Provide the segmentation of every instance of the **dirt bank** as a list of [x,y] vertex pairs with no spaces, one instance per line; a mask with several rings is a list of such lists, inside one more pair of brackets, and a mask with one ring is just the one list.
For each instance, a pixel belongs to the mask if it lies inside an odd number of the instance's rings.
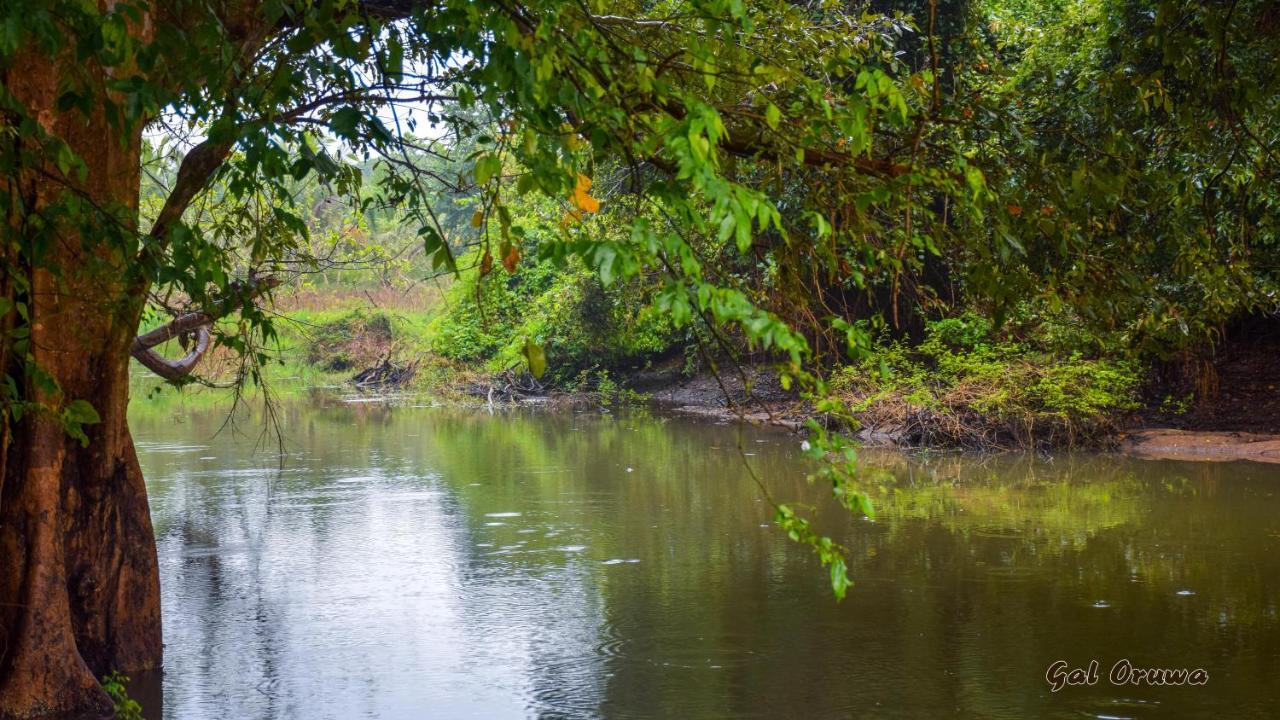
[[1148,408],[1138,416],[1121,441],[1121,451],[1142,457],[1210,461],[1251,460],[1261,462],[1280,462],[1280,320],[1269,315],[1243,319],[1225,328],[1215,347],[1203,353],[1180,358],[1155,371],[1148,397]]
[[1228,431],[1263,434],[1280,434],[1280,319],[1264,316],[1243,319],[1227,327],[1215,347],[1193,355],[1178,358],[1155,370],[1148,398],[1149,407],[1135,426],[1205,431]]
[[812,415],[811,408],[794,393],[783,389],[778,380],[776,370],[766,367],[722,368],[719,379],[706,372],[690,377],[683,376],[678,365],[672,364],[667,366],[638,371],[625,380],[627,388],[650,396],[651,401],[662,409],[724,422],[737,420],[797,429]]
[[1225,431],[1198,431],[1164,428],[1160,429],[1142,429],[1131,432],[1122,440],[1121,447],[1122,452],[1145,458],[1205,461],[1224,461],[1247,460],[1280,464],[1280,435]]
[[[708,374],[686,379],[675,372],[652,371],[636,374],[628,385],[638,391],[649,393],[654,403],[667,410],[724,422],[739,420],[799,429],[812,412],[808,405],[779,386],[775,373],[766,368],[748,368],[744,372],[750,392],[744,388],[743,374],[722,374],[720,381]],[[1226,461],[1247,460],[1280,464],[1280,433],[1164,427],[1141,427],[1120,433],[1114,448],[1123,453],[1146,458],[1203,461]],[[855,433],[864,444],[874,446],[915,446],[905,438],[872,429]],[[1203,427],[1212,428],[1212,419],[1228,416],[1222,410],[1195,416],[1195,421]],[[1139,417],[1137,422],[1149,422]]]

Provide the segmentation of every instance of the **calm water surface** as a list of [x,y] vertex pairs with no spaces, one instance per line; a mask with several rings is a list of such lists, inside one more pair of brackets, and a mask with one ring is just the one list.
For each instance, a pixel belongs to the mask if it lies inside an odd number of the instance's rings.
[[[217,433],[226,416],[216,411],[159,409],[137,402],[133,421],[159,541],[166,645],[165,673],[139,684],[138,693],[155,718],[1158,718],[1280,717],[1280,466],[1142,461],[1101,456],[872,458],[867,484],[878,488],[878,522],[853,519],[809,486],[795,435],[634,415],[479,413],[370,405],[283,408],[287,457],[264,451],[254,425]],[[821,529],[849,546],[855,587],[837,604],[812,556],[780,535],[744,464],[762,477],[777,500],[817,503]],[[1116,687],[1105,676],[1124,657],[1141,667],[1204,668],[1211,679],[1201,687]],[[1097,684],[1050,693],[1044,671],[1059,658],[1079,667],[1098,659],[1103,676]]]

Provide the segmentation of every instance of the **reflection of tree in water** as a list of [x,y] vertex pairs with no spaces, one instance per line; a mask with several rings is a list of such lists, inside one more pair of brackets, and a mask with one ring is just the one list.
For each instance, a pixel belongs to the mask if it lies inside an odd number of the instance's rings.
[[[870,475],[877,477],[877,502],[886,533],[863,538],[874,544],[902,542],[901,533],[920,532],[920,526],[945,528],[970,547],[998,553],[999,564],[1013,571],[1051,566],[1056,556],[1088,554],[1098,562],[1108,552],[1129,576],[1143,582],[1176,583],[1197,572],[1216,572],[1212,567],[1198,567],[1199,563],[1219,561],[1203,552],[1206,542],[1237,544],[1246,549],[1258,541],[1257,528],[1271,523],[1265,501],[1270,491],[1255,482],[1273,482],[1268,468],[1245,463],[1223,464],[1133,460],[1101,455],[1066,455],[1049,462],[1024,456],[996,456],[980,459],[957,455],[909,461],[901,455],[871,453],[866,459]],[[1252,580],[1251,572],[1233,579],[1233,592]]]
[[[280,636],[290,629],[271,594],[271,582],[263,575],[273,572],[269,557],[264,568],[264,552],[270,551],[262,538],[271,529],[271,487],[279,480],[267,469],[255,483],[218,483],[218,472],[170,476],[154,501],[171,507],[160,517],[174,520],[158,524],[157,537],[165,572],[164,603],[167,652],[170,666],[179,665],[187,671],[219,678],[236,693],[255,693],[255,705],[264,716],[281,717],[285,708],[277,691],[281,680],[280,657],[287,645]],[[191,698],[168,696],[170,716],[196,715],[213,709],[192,707]],[[156,708],[144,705],[150,715]]]
[[[1102,456],[1061,456],[1051,461],[1014,457],[939,456],[919,458],[863,453],[880,514],[876,524],[855,519],[826,500],[828,493],[806,484],[794,436],[643,418],[361,409],[285,412],[293,457],[273,480],[235,481],[234,469],[158,482],[152,489],[159,517],[185,517],[190,546],[201,545],[195,529],[251,549],[218,559],[222,601],[195,601],[215,579],[185,579],[182,615],[208,614],[194,623],[192,643],[236,641],[234,612],[260,612],[263,638],[242,638],[255,651],[245,673],[264,678],[262,652],[277,664],[281,713],[308,709],[306,691],[363,696],[343,707],[405,709],[427,689],[465,686],[494,715],[661,717],[1034,716],[1125,713],[1114,698],[1156,699],[1170,716],[1203,714],[1228,699],[1248,709],[1264,706],[1280,645],[1273,578],[1280,577],[1274,474],[1251,466],[1132,461]],[[818,503],[821,529],[849,546],[855,588],[837,605],[808,553],[779,537],[743,469],[741,449],[778,498]],[[1044,669],[1055,659],[1084,662],[1096,656],[1105,666],[1123,656],[1140,663],[1210,668],[1211,689],[1171,696],[1168,690],[1096,688],[1050,696],[1042,681]],[[431,618],[404,617],[385,657],[345,653],[355,668],[319,668],[298,658],[317,628],[353,642],[379,630],[350,612],[390,613],[398,604]],[[368,543],[388,544],[391,556],[362,567]],[[253,466],[230,446],[215,451],[233,467]],[[225,596],[265,586],[276,590],[233,601]],[[297,679],[307,671],[330,681],[324,689]],[[310,597],[288,593],[290,585],[313,586]]]

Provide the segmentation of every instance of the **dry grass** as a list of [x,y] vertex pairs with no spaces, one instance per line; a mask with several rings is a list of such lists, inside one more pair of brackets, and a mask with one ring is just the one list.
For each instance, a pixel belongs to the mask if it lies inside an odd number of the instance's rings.
[[400,288],[385,286],[358,287],[340,286],[321,287],[313,286],[301,288],[282,287],[275,293],[273,310],[282,313],[301,311],[319,312],[331,310],[365,308],[410,313],[422,313],[432,310],[440,304],[445,286],[443,280],[439,288],[435,283],[418,284],[408,288]]

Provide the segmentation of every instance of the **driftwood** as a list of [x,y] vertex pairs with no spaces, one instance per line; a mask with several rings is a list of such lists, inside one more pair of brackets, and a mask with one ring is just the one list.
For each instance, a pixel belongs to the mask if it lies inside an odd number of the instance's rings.
[[412,379],[416,372],[417,362],[415,361],[403,366],[391,362],[389,354],[382,356],[380,361],[373,366],[359,373],[352,378],[351,382],[360,388],[375,388],[398,387],[404,385]]
[[[252,276],[246,281],[233,283],[228,293],[205,310],[182,314],[168,323],[147,333],[136,337],[132,344],[131,355],[151,371],[170,381],[178,381],[190,374],[210,347],[210,336],[209,327],[217,320],[241,308],[259,295],[280,284],[280,280],[274,277],[256,278]],[[174,360],[161,356],[153,348],[175,338],[181,340],[185,349],[187,338],[193,334],[196,341],[185,357]]]
[[547,395],[547,388],[529,373],[518,374],[508,369],[495,377],[486,385],[474,384],[468,389],[468,393],[474,396],[487,398],[487,403],[491,408],[496,402],[517,402],[535,397],[543,397]]

